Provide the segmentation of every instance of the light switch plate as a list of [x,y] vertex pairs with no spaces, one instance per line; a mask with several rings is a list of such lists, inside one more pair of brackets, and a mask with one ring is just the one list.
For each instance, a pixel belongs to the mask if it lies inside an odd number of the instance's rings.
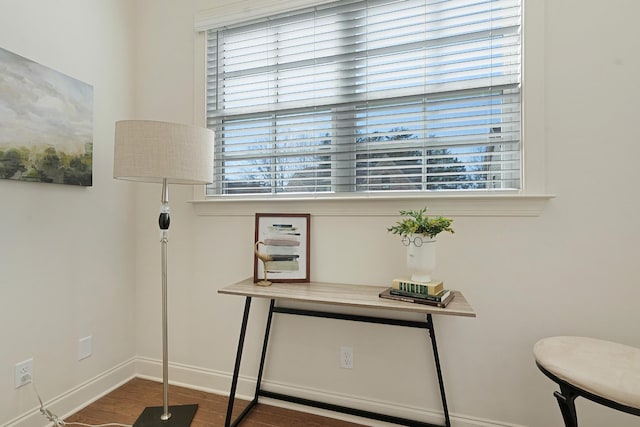
[[78,348],[78,360],[82,360],[91,356],[92,354],[92,336],[88,336],[83,338],[82,337],[79,341]]

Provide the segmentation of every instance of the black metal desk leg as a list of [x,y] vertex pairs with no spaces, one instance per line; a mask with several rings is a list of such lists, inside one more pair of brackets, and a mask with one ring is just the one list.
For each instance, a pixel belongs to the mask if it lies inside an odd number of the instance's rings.
[[427,324],[430,335],[434,357],[438,379],[443,408],[445,419],[445,426],[449,427],[451,426],[445,392],[444,385],[438,353],[436,340],[435,331],[431,314],[427,314]]
[[244,342],[250,308],[251,302],[251,297],[246,297],[245,305],[242,323],[238,345],[234,370],[231,387],[225,423],[225,427],[229,427],[231,424],[231,419],[238,379],[242,356]]
[[260,363],[255,392],[254,400],[258,400],[261,385],[261,381],[266,357],[268,341],[270,333],[271,326],[273,314],[273,310],[275,305],[275,299],[271,299],[269,311],[266,326]]

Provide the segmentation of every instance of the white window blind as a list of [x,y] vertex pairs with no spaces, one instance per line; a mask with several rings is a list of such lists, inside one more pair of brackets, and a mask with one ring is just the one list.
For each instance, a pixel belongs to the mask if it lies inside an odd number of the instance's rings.
[[520,189],[521,183],[521,77],[520,0],[370,0],[366,1],[342,1],[207,32],[207,126],[216,132],[215,182],[208,187],[207,194],[358,193],[363,192]]

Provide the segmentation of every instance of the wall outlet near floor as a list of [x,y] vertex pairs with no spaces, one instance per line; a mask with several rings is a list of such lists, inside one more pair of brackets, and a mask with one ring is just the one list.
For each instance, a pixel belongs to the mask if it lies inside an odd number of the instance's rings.
[[92,355],[92,336],[87,336],[79,340],[78,347],[78,361],[82,360]]
[[353,348],[348,346],[340,346],[340,367],[346,369],[353,369],[354,365],[354,359]]
[[26,360],[15,365],[15,388],[21,387],[32,382],[33,370],[33,357]]

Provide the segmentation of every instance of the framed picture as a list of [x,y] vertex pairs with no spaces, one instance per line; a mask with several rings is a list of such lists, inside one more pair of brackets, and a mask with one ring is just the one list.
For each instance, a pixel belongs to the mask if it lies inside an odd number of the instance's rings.
[[264,262],[254,255],[254,283],[264,279],[264,271],[266,270],[267,279],[272,282],[310,282],[309,268],[310,230],[310,214],[289,214],[255,213],[255,243],[258,251],[268,260]]

